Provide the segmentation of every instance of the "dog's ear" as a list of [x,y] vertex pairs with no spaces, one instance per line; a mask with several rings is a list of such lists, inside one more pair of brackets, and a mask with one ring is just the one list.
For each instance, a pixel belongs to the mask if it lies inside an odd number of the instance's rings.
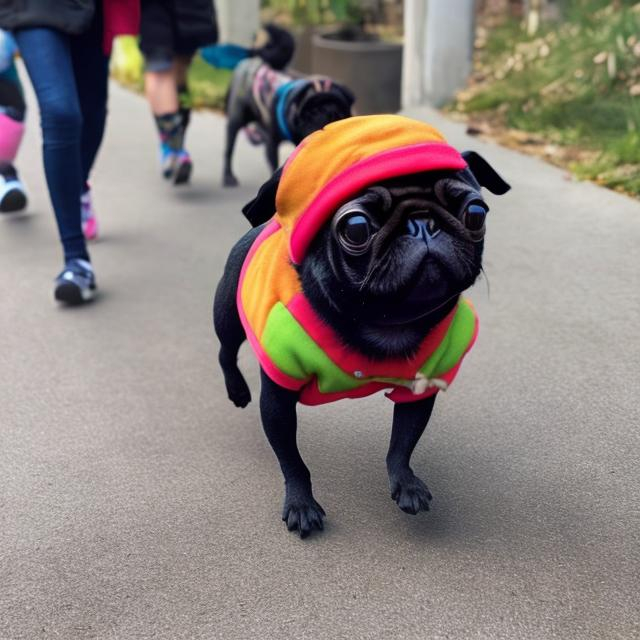
[[336,83],[335,82],[332,86],[341,96],[346,102],[350,109],[355,101],[355,96],[350,89],[343,85]]
[[257,196],[243,207],[242,212],[254,228],[270,220],[276,212],[276,194],[283,169],[282,167],[275,172],[267,182],[265,182],[259,190]]
[[468,168],[474,178],[479,185],[486,188],[494,194],[498,195],[502,195],[508,192],[512,188],[493,168],[481,155],[474,151],[464,151],[461,155],[468,164]]

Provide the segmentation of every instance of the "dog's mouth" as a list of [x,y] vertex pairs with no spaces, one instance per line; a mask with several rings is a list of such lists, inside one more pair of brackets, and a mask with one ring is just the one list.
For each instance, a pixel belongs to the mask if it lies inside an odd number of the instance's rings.
[[362,317],[364,322],[372,326],[389,327],[399,327],[425,321],[431,316],[437,315],[441,310],[458,297],[465,287],[451,287],[452,278],[445,266],[432,260],[429,256],[425,256],[402,283],[395,282],[395,289],[383,296],[377,295],[375,290],[368,296],[370,303],[366,305]]
[[397,328],[426,321],[429,317],[438,313],[459,297],[461,291],[453,294],[443,301],[421,311],[404,308],[402,313],[392,314],[384,312],[381,316],[373,318],[369,323],[372,326],[384,328]]

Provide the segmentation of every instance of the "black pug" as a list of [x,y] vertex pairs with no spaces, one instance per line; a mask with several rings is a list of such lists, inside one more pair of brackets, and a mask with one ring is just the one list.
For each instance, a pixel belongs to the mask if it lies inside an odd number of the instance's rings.
[[303,138],[327,124],[350,116],[355,98],[350,90],[328,78],[318,76],[300,77],[283,70],[293,54],[292,38],[288,31],[269,23],[265,27],[269,40],[263,47],[253,49],[254,56],[244,60],[235,68],[225,103],[225,111],[227,118],[226,141],[224,155],[223,185],[230,187],[239,185],[232,169],[232,159],[236,138],[240,130],[247,126],[253,141],[257,143],[264,142],[267,160],[273,172],[279,167],[278,150],[281,142],[290,141],[297,145]]
[[[317,404],[345,397],[360,397],[385,388],[395,403],[390,445],[386,459],[392,497],[403,511],[413,514],[428,509],[432,494],[410,467],[410,457],[430,418],[437,392],[447,387],[475,337],[475,313],[460,294],[475,282],[481,270],[487,206],[481,194],[481,185],[495,194],[505,194],[510,187],[481,156],[473,152],[459,154],[428,126],[399,116],[373,116],[337,123],[311,136],[284,170],[275,174],[243,212],[255,226],[232,249],[214,300],[214,325],[221,344],[219,359],[229,397],[236,406],[246,407],[252,396],[236,362],[239,348],[248,335],[261,364],[260,410],[264,430],[278,458],[286,482],[282,520],[302,537],[323,528],[324,509],[313,498],[310,474],[296,446],[296,403]],[[328,158],[340,158],[328,168]]]

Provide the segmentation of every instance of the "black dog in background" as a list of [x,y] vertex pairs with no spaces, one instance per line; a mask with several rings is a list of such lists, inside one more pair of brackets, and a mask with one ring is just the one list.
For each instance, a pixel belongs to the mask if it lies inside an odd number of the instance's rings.
[[294,42],[290,33],[274,24],[267,24],[264,28],[269,38],[263,46],[251,50],[253,56],[244,60],[235,68],[226,100],[225,110],[227,122],[223,177],[223,186],[237,186],[238,182],[232,170],[232,159],[236,136],[241,129],[250,125],[257,142],[264,142],[267,160],[273,172],[279,167],[278,150],[280,143],[287,140],[297,145],[304,137],[330,123],[350,116],[355,98],[349,89],[324,77],[295,77],[284,70],[293,56]]
[[[404,176],[369,186],[338,208],[314,239],[301,264],[296,266],[301,288],[316,314],[337,334],[345,346],[374,360],[409,357],[415,354],[425,336],[456,307],[461,293],[473,284],[481,271],[486,212],[488,208],[481,195],[481,185],[498,195],[510,189],[488,163],[473,151],[462,154],[468,165],[464,170],[437,171]],[[284,476],[286,492],[282,517],[289,530],[297,530],[302,538],[313,530],[322,529],[324,512],[313,496],[309,471],[300,455],[296,442],[298,392],[279,386],[261,369],[260,409],[264,430],[277,456]],[[237,351],[246,337],[236,303],[240,275],[245,259],[255,240],[276,209],[275,200],[281,170],[261,190],[256,199],[245,207],[245,213],[254,226],[232,249],[214,300],[214,325],[221,344],[219,359],[229,397],[236,406],[245,407],[251,399],[250,391],[237,365]],[[386,460],[392,497],[403,511],[413,514],[428,509],[431,495],[426,485],[414,474],[410,466],[410,457],[430,418],[435,400],[435,396],[395,405],[390,445]]]

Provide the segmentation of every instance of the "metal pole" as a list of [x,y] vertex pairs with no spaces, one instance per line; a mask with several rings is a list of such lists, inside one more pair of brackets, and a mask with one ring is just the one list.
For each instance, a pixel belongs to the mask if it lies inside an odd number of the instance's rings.
[[403,106],[409,106],[428,102],[438,107],[452,99],[456,92],[465,85],[471,71],[475,23],[475,0],[405,0],[405,40],[403,82]]
[[259,0],[215,0],[215,2],[220,30],[220,42],[232,43],[244,46],[250,46],[260,23]]
[[423,103],[425,99],[424,76],[426,19],[427,0],[404,0],[404,41],[402,71],[402,107],[408,107],[418,105]]

